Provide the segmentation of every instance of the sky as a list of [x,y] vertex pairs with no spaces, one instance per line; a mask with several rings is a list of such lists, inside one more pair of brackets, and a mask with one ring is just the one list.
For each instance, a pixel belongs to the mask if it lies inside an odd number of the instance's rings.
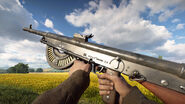
[[45,54],[45,45],[40,43],[40,39],[41,37],[22,31],[22,27],[28,27],[30,23],[34,29],[55,33],[66,36],[72,37],[74,33],[89,34],[93,34],[92,42],[112,47],[130,51],[154,57],[163,56],[164,59],[181,63],[185,63],[185,0],[0,0],[0,45],[1,43],[0,52],[0,66],[5,68],[10,67],[20,62],[28,64],[31,68],[36,68],[40,67],[44,68],[48,68],[49,66],[46,61]]

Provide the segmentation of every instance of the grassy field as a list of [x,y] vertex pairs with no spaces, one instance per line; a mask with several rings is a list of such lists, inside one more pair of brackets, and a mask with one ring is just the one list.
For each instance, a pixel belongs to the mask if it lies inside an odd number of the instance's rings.
[[[54,88],[64,81],[68,77],[68,73],[31,73],[29,74],[0,74],[0,104],[30,104],[38,95],[43,93],[45,91]],[[96,75],[92,73],[90,75],[91,82],[90,80],[90,85],[83,95],[82,96],[79,102],[79,104],[103,104],[102,99],[101,101],[101,96],[99,96],[98,91],[98,80]],[[159,103],[163,103],[161,101],[150,92],[137,82],[133,82],[129,81],[127,76],[124,76],[124,77],[129,84],[133,86],[137,86],[141,91],[147,98],[155,101]]]

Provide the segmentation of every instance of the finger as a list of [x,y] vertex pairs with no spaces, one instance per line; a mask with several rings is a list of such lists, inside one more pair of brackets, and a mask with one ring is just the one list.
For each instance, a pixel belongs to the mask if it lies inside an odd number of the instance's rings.
[[99,80],[100,79],[107,79],[113,81],[113,77],[112,76],[107,74],[108,73],[104,73],[100,75],[98,75]]
[[102,90],[113,90],[113,86],[107,85],[99,85],[99,89]]
[[100,79],[98,80],[99,84],[106,85],[112,85],[113,87],[113,82],[109,80],[105,79]]
[[106,95],[110,94],[110,91],[100,90],[99,93],[102,97],[102,95]]

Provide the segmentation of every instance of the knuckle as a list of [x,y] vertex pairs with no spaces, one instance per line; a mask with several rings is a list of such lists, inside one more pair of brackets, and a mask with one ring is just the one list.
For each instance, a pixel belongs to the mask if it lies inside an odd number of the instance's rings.
[[108,84],[111,82],[108,80],[107,79],[105,83]]
[[100,90],[104,88],[103,87],[102,85],[99,85],[99,88]]
[[99,89],[101,89],[101,86],[99,84]]
[[101,85],[102,81],[100,78],[98,81]]

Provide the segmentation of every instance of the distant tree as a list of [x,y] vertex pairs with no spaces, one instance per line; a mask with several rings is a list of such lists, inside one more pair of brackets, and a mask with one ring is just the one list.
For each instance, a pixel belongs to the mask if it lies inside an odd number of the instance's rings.
[[27,69],[30,71],[28,72],[34,72],[36,71],[32,68]]
[[7,72],[10,73],[16,73],[16,69],[13,67],[11,67],[7,69]]
[[28,69],[28,67],[29,69],[28,64],[18,63],[18,64],[14,66],[16,70],[16,73],[29,73]]
[[36,72],[43,72],[43,69],[41,68],[37,68]]
[[18,64],[12,67],[8,68],[7,72],[10,73],[29,73],[28,68],[29,68],[28,64],[18,63]]

